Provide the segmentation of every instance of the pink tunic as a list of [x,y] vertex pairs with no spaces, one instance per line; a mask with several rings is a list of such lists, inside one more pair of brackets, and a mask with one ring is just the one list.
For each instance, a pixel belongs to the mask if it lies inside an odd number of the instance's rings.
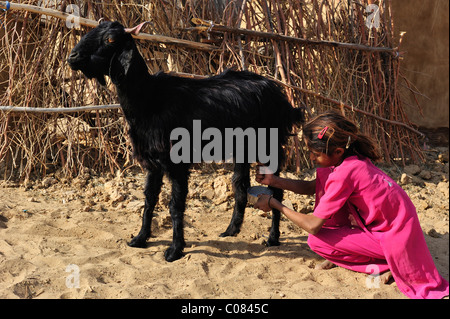
[[[381,273],[390,269],[400,291],[410,298],[441,298],[449,294],[449,284],[438,272],[425,241],[415,208],[405,191],[368,159],[353,156],[345,159],[337,168],[321,168],[317,169],[316,190],[316,204],[314,215],[327,221],[317,235],[309,235],[308,242],[312,250],[335,264],[352,270],[372,274],[376,268]],[[349,213],[353,215],[360,227],[350,227],[348,220]]]

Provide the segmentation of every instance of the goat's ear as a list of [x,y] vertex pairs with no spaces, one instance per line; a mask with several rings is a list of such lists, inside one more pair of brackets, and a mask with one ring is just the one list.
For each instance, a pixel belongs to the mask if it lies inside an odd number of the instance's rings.
[[127,75],[129,68],[131,64],[131,61],[133,57],[133,49],[131,48],[129,48],[124,49],[120,55],[119,54],[118,60],[122,66],[124,75]]

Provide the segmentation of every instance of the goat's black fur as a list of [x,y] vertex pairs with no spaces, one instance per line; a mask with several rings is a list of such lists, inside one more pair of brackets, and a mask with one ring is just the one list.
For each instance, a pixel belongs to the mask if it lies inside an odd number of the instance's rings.
[[[183,232],[183,218],[187,193],[190,164],[174,164],[170,158],[171,141],[170,134],[173,129],[183,127],[192,132],[193,120],[200,119],[202,128],[215,127],[223,132],[225,128],[278,128],[278,142],[279,166],[284,160],[283,146],[294,124],[303,122],[303,114],[301,110],[293,108],[288,102],[280,87],[272,81],[253,73],[228,71],[216,76],[201,80],[182,78],[161,73],[150,75],[145,62],[139,53],[132,36],[117,22],[104,22],[84,36],[72,51],[68,61],[73,70],[81,70],[88,78],[97,78],[101,84],[105,84],[104,75],[110,76],[117,89],[120,103],[130,128],[129,133],[132,143],[135,157],[148,171],[145,193],[145,204],[142,227],[139,233],[128,245],[135,247],[146,247],[146,241],[150,237],[152,216],[161,188],[163,175],[167,174],[172,183],[172,195],[169,206],[173,224],[173,242],[165,254],[166,261],[173,261],[182,257],[185,244]],[[249,163],[236,163],[232,180],[235,193],[235,206],[231,221],[227,229],[221,236],[232,236],[237,234],[240,230],[247,201],[247,189],[250,185]],[[268,240],[268,245],[279,245],[279,229],[280,211],[273,210],[272,228]],[[274,189],[274,197],[281,201],[283,194],[282,190]]]

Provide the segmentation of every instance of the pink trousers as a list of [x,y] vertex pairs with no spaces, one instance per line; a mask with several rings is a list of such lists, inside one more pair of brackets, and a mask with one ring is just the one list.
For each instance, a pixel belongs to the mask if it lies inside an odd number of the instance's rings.
[[[363,229],[346,226],[338,227],[324,227],[315,235],[309,235],[308,242],[311,249],[319,255],[331,262],[341,267],[358,272],[377,275],[390,269],[400,291],[410,298],[439,299],[449,295],[449,284],[437,271],[429,251],[421,246],[427,247],[424,240],[411,240],[410,247],[406,247],[393,254],[389,247],[396,249],[396,245],[386,244],[386,239],[381,239],[384,235],[376,232],[370,233]],[[421,253],[418,258],[414,253],[410,254],[416,247]],[[382,242],[387,246],[383,249],[388,252],[389,259],[383,251]],[[387,241],[392,243],[392,239]]]
[[309,235],[308,240],[308,244],[312,250],[324,258],[341,267],[355,271],[375,275],[374,269],[377,269],[380,274],[390,269],[389,268],[380,244],[364,231],[359,228],[352,228],[347,226],[337,228],[331,227],[327,228],[323,227],[317,235]]

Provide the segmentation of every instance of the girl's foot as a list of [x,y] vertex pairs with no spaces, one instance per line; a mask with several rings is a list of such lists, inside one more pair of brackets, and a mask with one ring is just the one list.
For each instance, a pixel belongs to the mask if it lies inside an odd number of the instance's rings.
[[387,271],[383,273],[380,276],[380,282],[384,284],[386,284],[392,279],[392,275],[391,271]]

